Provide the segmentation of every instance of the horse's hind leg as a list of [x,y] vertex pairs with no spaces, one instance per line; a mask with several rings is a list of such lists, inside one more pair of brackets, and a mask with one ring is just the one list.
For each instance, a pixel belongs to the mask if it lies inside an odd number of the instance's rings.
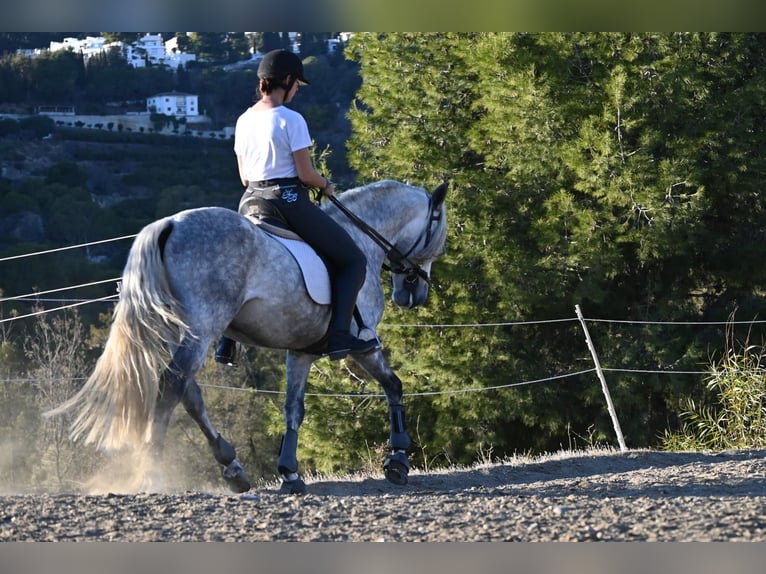
[[406,452],[412,443],[406,428],[406,422],[403,401],[403,395],[402,382],[390,367],[381,351],[365,355],[357,355],[353,358],[365,371],[379,382],[385,394],[388,405],[390,426],[389,444],[391,451],[385,460],[383,465],[385,476],[389,481],[399,485],[407,485],[410,465]]
[[244,492],[250,489],[250,482],[243,468],[237,459],[234,447],[222,437],[209,419],[199,386],[192,376],[200,367],[207,350],[194,343],[181,347],[175,354],[173,360],[163,376],[163,391],[158,401],[153,430],[153,443],[155,452],[161,452],[170,418],[174,408],[181,402],[187,412],[198,425],[206,438],[215,458],[223,467],[222,474],[233,492]]
[[222,466],[222,475],[233,492],[239,493],[246,492],[251,488],[251,484],[241,464],[237,459],[235,449],[215,428],[208,417],[199,386],[194,379],[190,379],[182,399],[184,407],[188,413],[197,423],[207,439],[215,458]]
[[180,401],[184,391],[184,381],[177,375],[175,370],[167,369],[161,376],[160,381],[159,394],[156,403],[152,427],[151,444],[150,442],[151,454],[155,461],[159,461],[163,454],[166,435],[171,416],[173,411]]

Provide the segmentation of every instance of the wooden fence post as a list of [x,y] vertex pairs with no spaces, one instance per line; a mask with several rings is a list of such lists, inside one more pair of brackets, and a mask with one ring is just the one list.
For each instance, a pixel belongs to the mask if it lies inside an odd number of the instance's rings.
[[576,313],[585,334],[586,341],[591,353],[607,404],[608,410],[611,417],[620,447],[621,452],[626,452],[627,449],[621,429],[607,385],[598,357],[582,314],[579,305],[575,306]]

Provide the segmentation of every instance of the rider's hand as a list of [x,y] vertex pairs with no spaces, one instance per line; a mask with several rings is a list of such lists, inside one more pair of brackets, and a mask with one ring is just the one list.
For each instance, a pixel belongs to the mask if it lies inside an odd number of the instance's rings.
[[323,189],[321,190],[324,195],[329,197],[333,195],[335,191],[336,187],[335,183],[327,179],[327,183]]

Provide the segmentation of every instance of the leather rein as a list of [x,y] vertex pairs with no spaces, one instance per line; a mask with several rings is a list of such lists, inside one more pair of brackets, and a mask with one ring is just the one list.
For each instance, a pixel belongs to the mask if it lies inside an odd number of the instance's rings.
[[418,276],[430,285],[431,279],[426,271],[421,268],[418,264],[408,259],[409,256],[425,235],[424,248],[430,242],[432,234],[431,225],[439,220],[441,213],[434,209],[432,199],[429,195],[429,209],[425,229],[406,253],[400,251],[376,230],[342,204],[335,196],[329,196],[329,200],[335,204],[341,212],[345,214],[356,226],[366,234],[380,247],[384,250],[388,264],[384,263],[383,268],[395,274],[407,274],[407,283],[414,283]]

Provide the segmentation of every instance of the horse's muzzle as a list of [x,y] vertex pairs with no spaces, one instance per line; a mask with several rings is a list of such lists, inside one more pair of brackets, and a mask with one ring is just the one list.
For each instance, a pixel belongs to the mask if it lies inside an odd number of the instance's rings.
[[417,273],[413,273],[405,276],[399,284],[394,286],[392,297],[395,304],[400,307],[413,308],[418,306],[424,303],[428,294],[428,282],[421,280]]

